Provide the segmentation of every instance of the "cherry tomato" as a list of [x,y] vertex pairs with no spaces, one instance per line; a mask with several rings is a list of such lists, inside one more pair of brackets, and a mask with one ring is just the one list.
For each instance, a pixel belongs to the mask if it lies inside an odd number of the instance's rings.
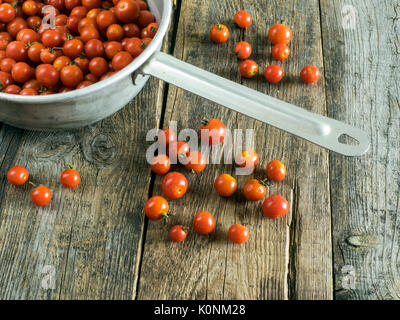
[[39,82],[42,85],[46,87],[52,87],[56,85],[58,83],[60,75],[59,71],[52,65],[50,64],[42,64],[37,67],[35,72],[36,78]]
[[300,77],[303,82],[307,84],[310,84],[316,82],[320,77],[320,72],[318,68],[314,66],[310,65],[308,65],[303,68],[300,74]]
[[91,18],[86,17],[80,20],[79,19],[78,28],[78,32],[81,34],[84,28],[88,27],[97,28],[96,19],[92,18]]
[[250,179],[245,183],[243,187],[243,191],[245,198],[249,201],[258,201],[265,197],[266,193],[266,187],[257,180],[255,179]]
[[105,53],[108,58],[111,59],[119,52],[123,51],[123,47],[121,43],[116,41],[110,41],[105,44]]
[[272,57],[276,60],[280,61],[284,60],[289,57],[290,51],[290,50],[288,46],[284,44],[279,43],[275,45],[274,45],[272,49]]
[[30,46],[27,53],[29,59],[33,62],[40,62],[41,60],[40,55],[42,50],[46,49],[45,48],[42,43],[35,43]]
[[222,142],[224,139],[226,135],[226,128],[223,122],[217,119],[209,119],[211,120],[201,122],[204,124],[200,127],[200,136],[202,141],[210,145],[216,145]]
[[117,53],[116,53],[112,59],[112,65],[113,69],[117,71],[122,69],[132,62],[133,60],[133,59],[129,52],[125,51],[121,51]]
[[195,231],[199,234],[204,235],[206,235],[210,233],[214,230],[215,226],[215,220],[213,216],[210,212],[206,211],[200,211],[194,216],[193,221],[193,227]]
[[273,44],[287,44],[291,41],[292,37],[292,32],[290,28],[287,25],[283,24],[275,24],[269,29],[268,33],[268,37],[269,41]]
[[198,173],[204,170],[206,166],[206,159],[204,155],[200,152],[196,151],[191,151],[193,152],[190,152],[186,160],[186,164],[185,165],[186,169],[190,170],[194,172]]
[[79,89],[84,88],[93,84],[95,82],[85,80],[83,81],[77,86],[76,85],[76,89]]
[[151,23],[146,27],[142,29],[141,33],[141,37],[144,38],[154,38],[155,35],[158,30],[160,24],[152,22],[154,23]]
[[250,56],[252,52],[252,48],[250,44],[249,43],[245,41],[241,41],[236,44],[234,48],[234,52],[236,55],[238,59],[248,59]]
[[251,60],[245,60],[240,63],[239,70],[241,75],[246,78],[253,78],[258,72],[258,65],[255,61]]
[[214,187],[216,191],[220,196],[224,197],[228,197],[234,194],[237,188],[237,181],[231,175],[227,174],[223,174],[219,176],[218,176],[215,181],[214,183]]
[[242,244],[246,242],[248,240],[249,236],[249,232],[248,228],[243,225],[239,224],[235,224],[231,226],[228,231],[228,238],[233,242],[237,244]]
[[27,57],[27,50],[24,42],[20,41],[12,41],[7,45],[6,52],[6,56],[13,59],[18,62],[19,61],[26,61]]
[[144,48],[142,40],[138,38],[134,37],[127,40],[126,41],[124,47],[125,50],[131,54],[132,58],[134,58],[140,55],[144,50]]
[[78,39],[70,39],[72,40],[67,40],[63,45],[63,51],[64,55],[72,59],[74,59],[81,55],[84,49],[84,45],[82,41]]
[[0,70],[4,72],[11,73],[12,68],[16,63],[17,62],[13,59],[9,58],[5,58],[0,61]]
[[264,74],[264,76],[267,81],[271,83],[277,83],[281,81],[284,75],[284,72],[281,66],[277,65],[270,65],[265,69]]
[[55,47],[59,46],[62,42],[62,35],[57,31],[52,29],[48,29],[50,30],[47,30],[42,34],[41,41],[44,46],[49,47]]
[[72,15],[67,18],[67,22],[66,24],[68,28],[71,32],[76,33],[78,32],[78,28],[79,22],[81,18],[79,16],[75,15]]
[[247,167],[251,168],[254,167],[258,164],[259,158],[258,154],[253,150],[244,150],[236,156],[236,164],[240,167],[245,168],[243,167]]
[[266,173],[269,179],[273,181],[281,181],[285,178],[286,174],[286,169],[284,165],[281,161],[277,160],[271,160],[267,165],[266,169]]
[[166,147],[171,143],[176,141],[177,137],[176,138],[176,133],[172,130],[167,128],[160,131],[157,137],[158,139],[158,144],[162,146],[166,146]]
[[234,20],[237,25],[241,28],[247,28],[251,25],[252,21],[252,19],[251,15],[247,11],[241,10],[242,11],[238,11],[234,16]]
[[190,151],[189,146],[185,141],[174,141],[170,143],[169,142],[168,149],[169,156],[174,158],[175,159],[180,160],[180,158],[185,158],[189,155]]
[[64,86],[69,87],[76,87],[79,83],[83,81],[83,75],[82,71],[78,66],[74,65],[69,65],[62,68],[62,69],[60,73],[60,79]]
[[187,236],[187,232],[183,227],[182,225],[175,225],[170,229],[169,234],[170,240],[174,242],[181,242],[185,240]]
[[161,188],[162,192],[167,198],[172,199],[177,199],[181,197],[186,193],[188,186],[188,182],[185,176],[182,174],[178,172],[168,172],[170,173],[166,174],[162,180],[161,184]]
[[85,7],[81,6],[76,6],[78,7],[75,7],[71,10],[70,15],[71,16],[75,15],[80,17],[82,19],[85,17],[88,11]]
[[142,10],[139,12],[139,16],[137,20],[137,24],[142,28],[143,28],[147,27],[150,23],[155,22],[155,18],[153,14],[148,10]]
[[105,29],[109,26],[117,23],[117,19],[114,13],[109,10],[104,10],[99,13],[96,18],[96,22],[99,28],[104,29]]
[[7,23],[14,19],[16,15],[16,14],[15,10],[13,6],[7,3],[4,3],[0,5],[0,22]]
[[154,196],[147,200],[144,207],[145,215],[151,220],[159,220],[164,219],[165,221],[168,217],[168,213],[167,215],[169,208],[168,203],[166,199],[160,196]]
[[14,37],[16,37],[17,34],[20,30],[25,29],[28,27],[28,24],[23,18],[19,17],[15,17],[14,19],[7,24],[7,32]]
[[287,200],[283,197],[279,195],[272,195],[267,198],[264,201],[262,205],[262,209],[264,213],[265,216],[272,219],[280,217],[286,215],[289,209],[289,204]]
[[92,39],[99,39],[100,37],[100,35],[98,29],[94,27],[84,27],[80,33],[80,39],[85,43]]
[[140,37],[141,32],[140,28],[137,24],[133,23],[127,23],[129,24],[124,24],[123,27],[124,32],[125,36],[129,38],[136,37]]
[[64,187],[71,188],[75,188],[79,185],[80,181],[80,176],[78,172],[75,170],[70,168],[65,170],[61,173],[60,180]]
[[88,10],[95,9],[93,8],[98,8],[102,6],[102,1],[100,0],[82,0],[82,6],[83,6]]
[[81,4],[81,0],[64,0],[64,5],[67,10],[70,11],[75,7],[80,6]]
[[31,195],[31,199],[34,204],[38,206],[44,206],[48,204],[51,200],[52,194],[50,190],[45,186],[41,185],[32,190]]
[[39,81],[35,79],[32,79],[24,83],[22,88],[24,89],[27,88],[32,88],[36,90],[37,91],[39,91],[40,90],[42,86]]
[[40,37],[38,33],[33,30],[28,28],[29,29],[23,29],[18,32],[16,38],[17,41],[21,41],[25,43],[26,44],[27,44],[40,41]]
[[13,84],[13,80],[11,74],[10,74],[6,72],[0,71],[0,90],[2,90],[12,84]]
[[[74,63],[81,69],[84,74],[86,74],[88,72],[89,68],[89,64],[90,62],[88,58],[87,58],[78,57],[74,59]],[[92,82],[97,82],[97,76],[95,80],[95,81]],[[87,80],[91,80],[89,79],[84,79]],[[93,76],[95,77],[94,74]]]
[[10,184],[15,185],[13,186],[18,186],[22,185],[28,180],[29,176],[28,170],[25,167],[21,166],[15,166],[11,168],[10,168],[8,172],[7,173],[7,178]]
[[96,57],[92,59],[91,59],[89,63],[89,71],[96,76],[99,77],[106,73],[108,70],[108,66],[107,62],[104,58],[100,57]]
[[85,52],[86,56],[90,59],[97,57],[102,57],[104,54],[104,45],[102,41],[97,39],[90,39],[85,45]]
[[26,88],[22,89],[19,93],[19,95],[38,95],[38,91],[32,88]]
[[218,44],[219,44],[223,43],[227,41],[229,37],[229,32],[228,28],[225,25],[219,24],[215,25],[210,29],[210,37],[212,41]]
[[40,60],[45,64],[51,64],[54,62],[58,55],[58,52],[52,48],[46,48],[40,51]]
[[170,168],[170,160],[168,156],[163,154],[161,154],[154,157],[151,162],[151,170],[155,173],[161,175],[162,175],[168,172]]
[[132,0],[119,0],[115,7],[115,14],[118,20],[124,23],[130,23],[134,22],[139,18],[140,10],[139,4],[136,1]]
[[15,94],[19,94],[21,90],[22,89],[18,86],[13,84],[14,85],[10,85],[5,88],[4,93]]
[[38,16],[30,16],[26,21],[27,23],[29,28],[36,30],[39,28],[42,23],[42,19]]
[[33,70],[27,63],[23,62],[18,62],[13,66],[11,74],[14,81],[21,83],[23,83],[29,80],[33,77]]

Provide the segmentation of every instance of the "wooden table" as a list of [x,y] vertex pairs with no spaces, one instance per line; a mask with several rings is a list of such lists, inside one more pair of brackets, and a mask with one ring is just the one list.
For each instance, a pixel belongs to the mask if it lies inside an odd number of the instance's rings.
[[[183,60],[262,92],[361,128],[370,133],[371,149],[366,156],[353,158],[337,155],[276,129],[154,79],[150,80],[139,96],[120,112],[97,124],[80,130],[54,133],[25,131],[3,125],[0,134],[0,163],[3,178],[0,187],[0,299],[356,299],[400,299],[400,164],[399,113],[400,4],[396,1],[263,0],[251,1],[210,1],[193,0],[175,2],[173,20],[163,50]],[[200,236],[191,231],[185,243],[177,245],[168,241],[167,228],[161,223],[148,222],[144,217],[143,206],[148,196],[160,194],[160,177],[152,176],[144,154],[149,144],[144,140],[148,129],[167,127],[172,120],[177,121],[179,128],[198,128],[202,118],[220,118],[231,128],[255,128],[257,149],[262,160],[254,176],[262,178],[265,165],[270,159],[281,159],[288,167],[288,176],[283,183],[274,183],[267,192],[285,195],[291,206],[289,214],[282,219],[270,220],[263,217],[259,203],[245,202],[239,191],[234,198],[222,199],[210,187],[218,174],[235,172],[232,165],[209,165],[202,174],[187,174],[191,190],[182,200],[170,202],[171,211],[175,213],[170,222],[189,225],[195,212],[205,209],[215,213],[217,227],[210,236]],[[253,45],[253,57],[260,65],[260,72],[272,62],[267,34],[268,26],[286,19],[294,32],[290,58],[282,63],[286,76],[282,83],[272,86],[264,80],[261,72],[257,79],[245,80],[238,73],[238,63],[231,53],[236,42],[244,39]],[[49,206],[37,209],[29,200],[29,185],[19,188],[11,187],[3,176],[16,163],[29,168],[33,182],[46,184],[52,189],[54,198]],[[74,166],[81,172],[82,182],[77,190],[66,190],[58,183],[59,174],[68,163]],[[232,223],[246,223],[251,231],[251,239],[244,245],[234,245],[227,240],[226,231]],[[209,41],[208,30],[216,22],[227,24],[232,32],[226,45],[214,45]],[[299,82],[298,72],[307,64],[316,64],[323,72],[317,85],[308,86]],[[242,31],[233,27],[232,16],[242,8],[252,13],[254,22],[248,30]],[[240,187],[248,177],[238,177]]]

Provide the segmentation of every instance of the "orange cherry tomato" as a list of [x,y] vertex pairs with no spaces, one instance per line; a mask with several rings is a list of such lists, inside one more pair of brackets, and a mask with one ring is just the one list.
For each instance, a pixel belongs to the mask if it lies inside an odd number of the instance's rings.
[[178,172],[168,172],[170,173],[166,174],[162,180],[161,184],[161,188],[162,192],[167,198],[172,199],[176,199],[180,198],[186,193],[188,186],[188,182],[185,176],[182,174]]
[[276,60],[281,61],[287,59],[290,53],[290,50],[288,46],[284,44],[280,43],[279,43],[275,45],[274,46],[272,49],[272,57]]
[[234,20],[237,25],[241,28],[247,28],[251,25],[252,21],[252,19],[251,15],[247,11],[241,10],[237,12],[236,13],[234,16]]
[[190,151],[189,146],[185,141],[174,141],[168,144],[168,152],[170,157],[174,157],[174,159],[180,160],[180,158],[185,158],[189,155]]
[[11,168],[10,168],[8,172],[7,173],[7,178],[10,184],[15,185],[13,186],[18,186],[22,185],[28,180],[29,176],[27,169],[22,166],[15,166]]
[[187,161],[185,165],[186,168],[195,172],[198,173],[204,170],[206,166],[206,159],[204,155],[200,152],[196,151],[192,151],[194,152],[190,152],[186,160]]
[[249,201],[258,201],[265,197],[266,193],[266,187],[262,184],[256,179],[251,179],[247,181],[243,187],[243,191],[245,198]]
[[200,136],[202,141],[210,145],[215,145],[221,143],[224,139],[226,135],[226,128],[223,122],[217,119],[209,119],[211,120],[201,122],[204,124],[200,127]]
[[318,68],[314,66],[310,65],[308,65],[303,68],[300,74],[300,77],[303,82],[307,84],[310,84],[316,82],[320,77],[320,72]]
[[281,81],[284,75],[284,72],[281,66],[277,65],[271,65],[267,66],[264,72],[264,76],[267,81],[271,83],[277,83]]
[[176,141],[176,133],[170,129],[162,129],[158,135],[158,144],[160,145],[167,146],[172,142]]
[[197,233],[202,235],[206,235],[210,233],[214,230],[215,226],[215,220],[213,216],[210,212],[206,211],[200,211],[194,216],[192,224],[194,229]]
[[286,215],[289,210],[289,204],[287,200],[283,197],[279,195],[272,195],[267,198],[264,201],[262,205],[262,209],[266,217],[274,219]]
[[257,75],[258,71],[259,70],[258,65],[255,61],[251,60],[245,60],[241,62],[239,66],[239,70],[241,75],[246,78],[252,78]]
[[245,41],[241,41],[237,43],[234,48],[234,52],[236,55],[238,59],[248,59],[250,56],[252,52],[252,48],[250,44],[247,42]]
[[237,188],[237,181],[231,175],[227,174],[223,174],[219,176],[218,176],[215,181],[214,183],[214,187],[216,191],[220,196],[224,197],[228,197],[234,194]]
[[160,196],[154,196],[147,200],[144,207],[145,215],[151,220],[159,220],[164,219],[165,221],[168,217],[168,209],[169,211],[168,203],[166,199]]
[[151,170],[155,173],[161,175],[162,175],[168,172],[170,168],[170,160],[168,156],[163,154],[161,154],[156,156],[152,159],[151,166]]
[[218,25],[214,25],[210,30],[210,37],[212,41],[219,44],[223,43],[227,41],[229,37],[229,31],[227,27],[225,25],[221,24],[216,24]]
[[284,165],[281,161],[277,160],[272,160],[267,164],[266,169],[266,173],[269,179],[273,181],[281,181],[285,178],[286,174],[286,169]]
[[185,240],[187,236],[187,232],[183,227],[182,225],[178,225],[174,226],[170,229],[169,234],[170,240],[174,242],[181,242]]
[[41,185],[32,190],[31,195],[31,199],[34,204],[38,206],[44,206],[48,204],[51,201],[52,195],[51,191],[45,186]]
[[269,41],[273,44],[279,44],[277,43],[283,44],[287,44],[291,41],[292,37],[292,32],[290,28],[287,25],[283,24],[275,24],[269,29],[268,33],[268,37]]
[[244,168],[245,167],[254,167],[258,164],[259,158],[258,154],[253,150],[244,150],[236,156],[236,164],[240,167]]
[[67,169],[63,171],[60,176],[60,180],[64,187],[70,188],[74,188],[78,186],[80,182],[80,176],[78,172],[76,170],[72,169]]
[[249,236],[249,230],[243,225],[237,224],[235,224],[231,226],[228,231],[228,236],[231,241],[237,244],[242,244],[246,242],[248,240]]

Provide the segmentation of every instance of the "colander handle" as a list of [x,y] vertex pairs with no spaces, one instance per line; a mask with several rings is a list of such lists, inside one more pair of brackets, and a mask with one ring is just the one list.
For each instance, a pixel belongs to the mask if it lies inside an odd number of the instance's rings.
[[[307,111],[301,108],[261,93],[201,69],[177,59],[170,55],[160,52],[155,52],[141,68],[141,72],[158,78],[243,114],[266,123],[300,137],[332,151],[348,156],[359,156],[364,154],[368,151],[370,144],[369,137],[364,131],[339,121]],[[358,144],[352,145],[343,143],[338,140],[342,135],[352,137]]]

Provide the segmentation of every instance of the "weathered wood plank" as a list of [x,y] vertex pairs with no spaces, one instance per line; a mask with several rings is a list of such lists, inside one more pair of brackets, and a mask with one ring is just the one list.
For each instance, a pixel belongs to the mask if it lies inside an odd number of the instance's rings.
[[[399,253],[400,233],[399,217],[400,213],[400,146],[399,61],[400,4],[396,1],[329,1],[321,0],[321,6],[328,110],[331,116],[364,129],[370,134],[372,147],[368,154],[359,158],[347,158],[332,154],[330,172],[332,201],[335,286],[335,298],[340,299],[400,299]],[[355,276],[353,289],[351,285],[353,275]]]
[[[277,158],[287,164],[289,173],[285,182],[270,186],[269,194],[279,193],[287,197],[291,205],[290,213],[284,218],[273,221],[264,218],[261,211],[261,203],[253,204],[244,201],[240,191],[231,199],[222,199],[213,190],[212,185],[216,176],[225,172],[234,174],[234,167],[230,165],[209,165],[202,174],[190,174],[180,167],[172,169],[187,173],[190,187],[188,194],[178,201],[170,201],[171,212],[175,214],[170,221],[168,227],[174,224],[182,224],[190,227],[192,218],[197,211],[206,210],[213,212],[216,218],[216,230],[209,236],[198,236],[191,230],[186,242],[179,245],[168,242],[168,228],[161,223],[149,222],[147,232],[139,283],[138,299],[289,299],[332,299],[331,220],[328,175],[328,152],[306,142],[204,100],[170,85],[168,96],[164,127],[173,120],[178,122],[179,129],[188,128],[198,129],[202,118],[221,118],[229,128],[254,128],[256,137],[255,146],[262,160],[254,176],[264,177],[263,169],[269,160]],[[322,114],[326,114],[324,84],[322,79],[317,85],[307,86],[300,83],[298,76],[302,67],[311,63],[323,67],[318,1],[256,1],[244,3],[240,1],[197,1],[182,1],[174,56],[188,62],[256,89]],[[294,38],[291,44],[292,56],[283,65],[287,75],[282,84],[268,85],[262,77],[263,70],[270,61],[270,45],[267,39],[268,27],[284,18],[294,29]],[[260,77],[252,80],[241,80],[238,74],[238,63],[231,54],[235,42],[245,39],[253,45],[253,57],[260,65]],[[232,223],[246,223],[251,231],[250,240],[243,246],[234,245],[227,240],[226,232]],[[218,22],[228,25],[231,31],[230,40],[224,45],[213,45],[208,36],[209,27]],[[253,15],[254,23],[246,32],[234,28],[232,18],[238,9],[246,9]],[[160,187],[161,178],[157,176],[153,194],[161,194]],[[238,177],[240,189],[249,177]]]
[[[144,218],[140,206],[147,199],[151,175],[143,151],[146,147],[145,138],[147,130],[158,126],[161,117],[164,83],[151,78],[145,88],[133,102],[113,116],[93,126],[76,131],[52,133],[46,132],[42,133],[25,131],[6,126],[0,130],[0,171],[3,177],[0,188],[0,299],[135,299],[142,242]],[[29,195],[31,187],[14,188],[6,182],[5,172],[16,163],[28,167],[34,182],[48,185],[53,192],[53,200],[49,206],[39,209],[30,202]],[[79,169],[82,184],[75,190],[67,190],[59,184],[59,175],[68,163]],[[170,51],[170,38],[174,29],[173,21],[162,50]],[[54,289],[43,289],[51,283],[46,281],[53,272],[55,283]]]

